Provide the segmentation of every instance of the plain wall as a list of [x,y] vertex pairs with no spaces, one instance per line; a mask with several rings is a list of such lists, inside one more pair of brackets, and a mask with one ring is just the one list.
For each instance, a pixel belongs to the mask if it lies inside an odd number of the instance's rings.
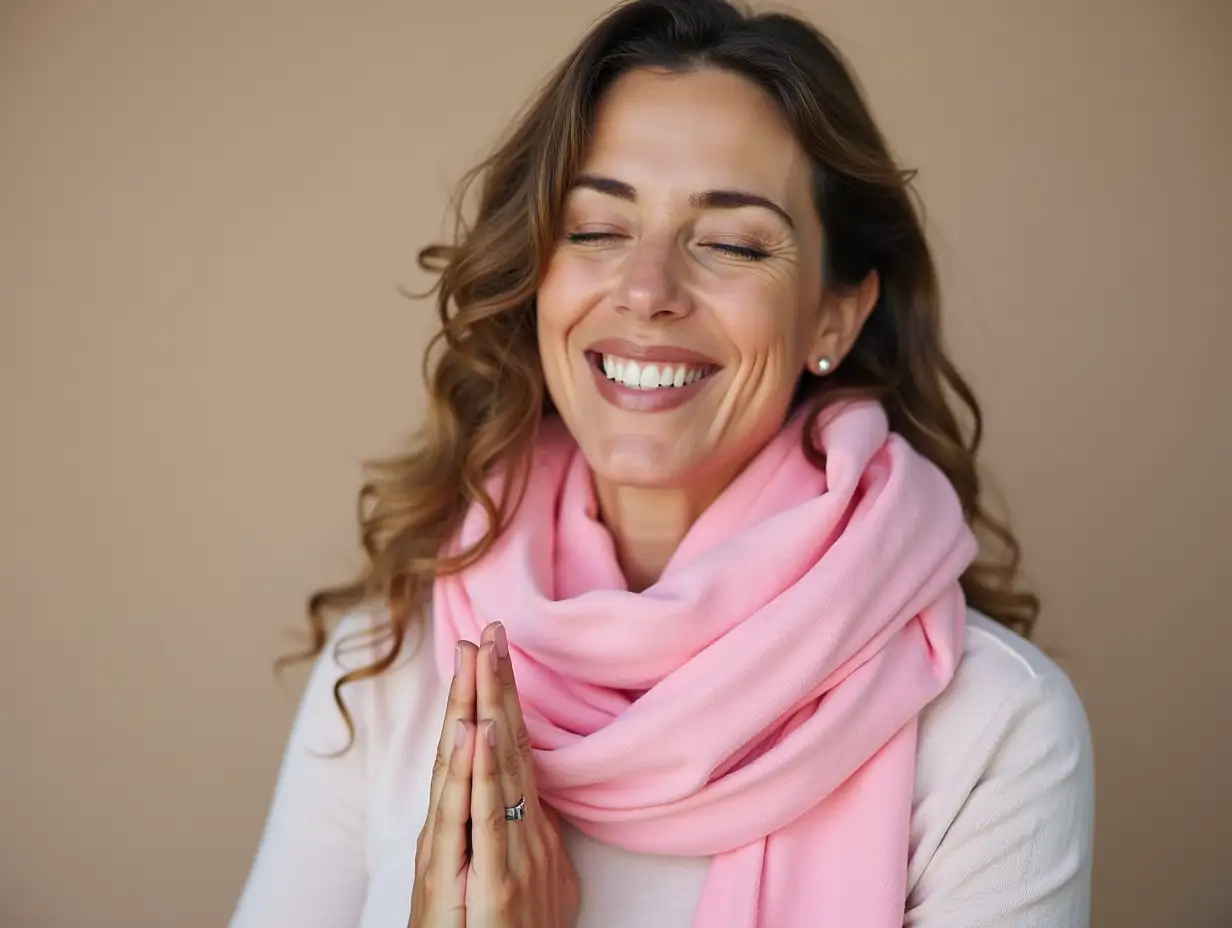
[[[303,673],[276,684],[270,665],[300,631],[303,596],[359,565],[353,503],[362,459],[398,449],[422,407],[419,358],[434,319],[432,306],[398,297],[396,285],[423,286],[414,250],[440,233],[451,183],[490,144],[528,92],[606,4],[592,0],[337,2],[0,1],[0,924],[22,928],[95,925],[207,927],[226,923],[254,852]],[[986,467],[1009,502],[1044,609],[1039,635],[1073,677],[1091,714],[1098,764],[1097,926],[1225,926],[1232,917],[1230,623],[1232,423],[1229,308],[1232,4],[1220,1],[811,0],[800,5],[851,57],[885,130],[905,163],[916,168],[946,289],[949,339],[987,411]]]

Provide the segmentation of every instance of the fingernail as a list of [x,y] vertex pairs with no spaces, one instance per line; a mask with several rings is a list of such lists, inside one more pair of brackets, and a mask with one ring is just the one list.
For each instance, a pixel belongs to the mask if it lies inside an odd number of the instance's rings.
[[489,746],[494,747],[496,746],[497,737],[496,730],[496,724],[492,721],[487,721],[486,726],[485,737]]
[[455,745],[460,748],[464,745],[466,738],[466,729],[464,723],[460,720],[456,721],[455,734]]
[[495,650],[501,659],[507,658],[509,654],[508,640],[503,624],[497,623],[494,629],[494,634]]
[[493,671],[497,671],[499,668],[499,659],[497,651],[497,648],[495,645],[489,646],[488,651],[490,658]]
[[460,641],[455,647],[454,672],[455,677],[460,672],[462,665],[462,649]]

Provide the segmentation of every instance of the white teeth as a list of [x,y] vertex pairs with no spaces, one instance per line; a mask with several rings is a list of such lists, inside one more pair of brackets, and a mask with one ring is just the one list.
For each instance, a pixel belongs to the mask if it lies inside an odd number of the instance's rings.
[[612,355],[602,355],[602,368],[608,379],[634,389],[647,390],[684,387],[706,376],[706,369],[697,366],[647,363],[643,365],[635,361]]
[[621,365],[622,369],[617,378],[625,385],[631,387],[640,388],[640,368],[636,361],[626,361]]

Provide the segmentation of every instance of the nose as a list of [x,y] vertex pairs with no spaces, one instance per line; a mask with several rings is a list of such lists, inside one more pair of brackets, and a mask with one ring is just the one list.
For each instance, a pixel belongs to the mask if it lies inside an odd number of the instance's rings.
[[641,242],[627,258],[615,297],[618,310],[629,313],[643,321],[657,320],[664,321],[669,318],[687,315],[691,306],[686,290],[681,284],[677,257],[669,243]]

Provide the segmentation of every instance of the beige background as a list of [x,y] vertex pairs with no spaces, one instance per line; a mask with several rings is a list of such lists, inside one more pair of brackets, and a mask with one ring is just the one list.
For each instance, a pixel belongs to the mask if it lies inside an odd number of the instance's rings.
[[[7,927],[224,925],[251,860],[302,675],[276,686],[269,669],[313,584],[344,576],[356,563],[352,512],[360,459],[396,448],[421,406],[417,358],[431,325],[430,308],[396,297],[395,283],[421,284],[411,256],[441,225],[447,187],[488,142],[536,80],[605,5],[597,0],[476,0],[376,2],[0,1],[0,772],[0,924]],[[1223,1],[801,0],[853,59],[888,133],[906,161],[918,167],[947,288],[951,341],[989,411],[988,465],[1010,501],[1046,606],[1042,636],[1077,682],[1092,717],[1099,775],[1096,924],[1102,928],[1232,924],[1230,627],[1232,414],[1229,312],[1232,4]]]

